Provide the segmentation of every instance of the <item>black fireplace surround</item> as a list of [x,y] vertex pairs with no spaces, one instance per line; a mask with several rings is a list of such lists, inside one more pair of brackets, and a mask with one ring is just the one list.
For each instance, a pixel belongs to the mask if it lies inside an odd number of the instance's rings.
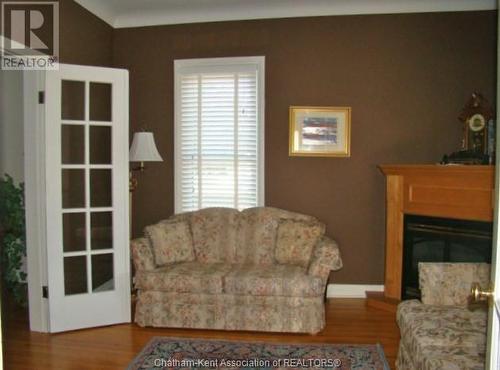
[[420,298],[418,279],[418,262],[491,262],[492,242],[492,222],[486,222],[450,219],[423,216],[405,215],[404,220],[404,230],[402,292],[402,299]]

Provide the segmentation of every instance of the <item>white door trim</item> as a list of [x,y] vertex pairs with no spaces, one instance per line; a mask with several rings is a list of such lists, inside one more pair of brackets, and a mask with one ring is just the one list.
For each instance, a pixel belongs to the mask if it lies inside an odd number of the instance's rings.
[[46,223],[45,206],[45,190],[46,186],[45,177],[45,136],[44,105],[38,103],[38,92],[44,90],[45,73],[40,71],[23,71],[24,120],[24,158],[26,235],[27,253],[29,315],[31,331],[48,332],[48,302],[42,296],[42,286],[47,285]]

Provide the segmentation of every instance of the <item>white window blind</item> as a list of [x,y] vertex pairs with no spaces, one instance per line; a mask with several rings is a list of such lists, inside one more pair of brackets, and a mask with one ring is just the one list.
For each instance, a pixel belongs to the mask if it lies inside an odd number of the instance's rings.
[[263,58],[251,57],[176,61],[175,68],[176,81],[175,92],[175,167],[175,203],[176,212],[190,211],[208,207],[231,207],[241,209],[263,205],[263,85]]

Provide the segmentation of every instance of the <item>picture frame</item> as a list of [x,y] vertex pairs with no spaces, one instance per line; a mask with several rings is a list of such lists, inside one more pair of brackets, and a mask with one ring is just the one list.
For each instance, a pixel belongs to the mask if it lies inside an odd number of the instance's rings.
[[351,107],[323,107],[301,106],[290,106],[289,111],[289,156],[324,157],[350,157],[351,115]]

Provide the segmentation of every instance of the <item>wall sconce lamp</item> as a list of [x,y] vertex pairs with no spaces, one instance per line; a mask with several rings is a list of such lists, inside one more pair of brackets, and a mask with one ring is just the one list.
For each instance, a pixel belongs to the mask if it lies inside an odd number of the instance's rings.
[[129,154],[129,162],[140,162],[139,166],[132,167],[130,171],[130,175],[129,188],[131,193],[136,190],[138,183],[137,179],[133,176],[133,172],[137,171],[142,172],[145,170],[144,162],[162,162],[163,160],[158,151],[155,142],[154,137],[152,132],[136,132],[134,134],[132,143]]

